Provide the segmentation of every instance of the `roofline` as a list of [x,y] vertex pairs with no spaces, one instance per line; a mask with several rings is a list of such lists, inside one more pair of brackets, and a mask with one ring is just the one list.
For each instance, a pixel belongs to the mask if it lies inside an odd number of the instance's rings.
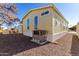
[[32,9],[27,12],[27,15],[26,13],[22,19],[22,23],[23,21],[23,19],[32,12],[36,10],[38,10],[47,8],[51,7],[50,8],[54,9],[54,11],[58,13],[59,17],[60,15],[69,25],[69,23],[60,12],[56,7],[54,4],[49,4],[49,5],[37,8]]
[[27,12],[22,19],[24,19],[27,15],[33,11],[43,9],[50,7],[51,6],[46,5],[48,6],[44,6],[32,9]]
[[61,13],[54,4],[51,5],[53,8],[59,15],[60,16],[69,24],[69,23]]

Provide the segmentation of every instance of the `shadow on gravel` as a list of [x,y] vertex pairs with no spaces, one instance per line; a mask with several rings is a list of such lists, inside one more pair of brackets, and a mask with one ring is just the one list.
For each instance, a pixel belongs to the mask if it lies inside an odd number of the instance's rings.
[[73,35],[72,40],[71,53],[72,56],[79,56],[79,39],[77,35]]
[[20,52],[34,48],[41,46],[32,42],[29,41],[33,38],[31,38],[26,36],[24,36],[21,34],[2,34],[4,35],[0,35],[0,55],[2,56],[6,56],[15,55]]

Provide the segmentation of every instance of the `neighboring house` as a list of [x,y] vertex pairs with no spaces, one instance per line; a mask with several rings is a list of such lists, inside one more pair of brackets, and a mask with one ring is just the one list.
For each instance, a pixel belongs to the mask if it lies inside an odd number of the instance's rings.
[[70,26],[69,31],[76,31],[76,25],[75,25],[71,27]]
[[77,23],[76,28],[76,32],[79,33],[79,23]]
[[3,30],[3,33],[1,34],[9,34],[9,30],[7,29]]
[[33,33],[35,30],[40,32],[43,31],[43,35],[46,30],[47,32],[47,36],[46,40],[52,42],[58,39],[64,35],[65,35],[68,30],[68,22],[66,20],[56,7],[52,4],[50,4],[50,5],[35,9],[31,10],[24,16],[22,20],[23,20],[23,34],[27,36],[33,37],[34,33]]
[[7,23],[9,21],[4,20],[0,20],[0,34],[9,34],[9,31],[8,30],[4,30],[4,27],[1,25],[6,22]]
[[21,24],[15,28],[15,32],[21,34],[22,34],[22,25]]

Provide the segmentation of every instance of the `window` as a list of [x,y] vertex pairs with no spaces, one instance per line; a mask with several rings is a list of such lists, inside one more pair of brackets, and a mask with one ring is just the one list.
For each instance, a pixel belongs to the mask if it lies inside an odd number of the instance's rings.
[[27,19],[27,29],[29,29],[29,25],[30,25],[29,19]]
[[38,16],[35,16],[34,21],[34,29],[37,29],[38,25]]
[[49,11],[44,11],[46,12],[41,13],[41,15],[45,15],[49,13]]
[[57,21],[55,19],[55,26],[57,26]]

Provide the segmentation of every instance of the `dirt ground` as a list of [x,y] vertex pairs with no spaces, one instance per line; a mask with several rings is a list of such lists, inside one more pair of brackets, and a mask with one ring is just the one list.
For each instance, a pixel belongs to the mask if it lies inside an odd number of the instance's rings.
[[64,36],[58,40],[57,39],[56,43],[51,43],[49,42],[44,45],[39,45],[35,43],[31,42],[30,43],[31,38],[23,35],[21,34],[12,34],[4,35],[0,35],[0,55],[2,56],[9,55],[7,56],[11,55],[24,56],[66,56],[75,55],[79,55],[79,41],[78,37],[74,34],[68,33],[68,34]]
[[43,56],[41,55],[46,56],[70,56],[72,54],[70,53],[71,51],[70,52],[72,40],[72,35],[70,34],[66,34],[68,35],[64,36],[58,40],[57,39],[56,43],[48,43],[44,45],[34,48],[30,49],[20,53],[16,54],[17,55],[32,55],[37,56],[35,55],[39,56],[37,55]]

